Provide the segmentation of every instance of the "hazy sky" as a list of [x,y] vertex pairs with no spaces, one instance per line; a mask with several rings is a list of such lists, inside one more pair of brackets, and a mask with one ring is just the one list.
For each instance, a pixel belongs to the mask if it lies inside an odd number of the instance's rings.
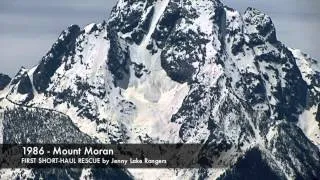
[[[94,22],[98,23],[108,18],[110,11],[117,0],[56,0],[52,1],[48,0],[0,0],[0,72],[8,74],[12,76],[18,71],[21,66],[29,68],[38,63],[50,48],[57,38],[61,31],[71,24],[77,24],[83,27],[87,24]],[[249,6],[257,8],[270,15],[277,28],[278,38],[288,46],[301,49],[315,58],[320,60],[320,35],[318,35],[320,28],[320,0],[222,0],[225,4],[242,12]]]

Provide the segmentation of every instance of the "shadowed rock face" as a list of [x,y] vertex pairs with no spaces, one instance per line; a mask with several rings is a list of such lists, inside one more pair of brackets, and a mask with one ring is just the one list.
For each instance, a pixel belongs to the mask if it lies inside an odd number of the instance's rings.
[[[253,179],[258,178],[264,180],[274,179],[275,180],[284,178],[286,177],[279,177],[269,166],[264,159],[263,155],[262,157],[262,152],[258,149],[253,149],[249,151],[248,151],[246,155],[235,164],[234,166],[220,177],[217,179],[222,180],[247,179]],[[260,175],[263,174],[263,176]]]
[[34,98],[33,89],[32,83],[29,76],[26,74],[24,74],[21,78],[17,88],[17,92],[23,95],[27,95],[26,100],[25,98],[25,102],[27,102]]
[[2,74],[0,72],[0,90],[2,90],[10,83],[11,79],[8,75]]
[[[207,157],[220,158],[217,163],[222,162],[234,164],[220,178],[225,179],[259,178],[263,177],[276,179],[291,178],[314,179],[319,177],[320,160],[319,150],[296,125],[301,113],[315,106],[318,110],[313,118],[319,121],[320,78],[319,65],[310,58],[287,47],[277,40],[275,27],[270,17],[255,8],[248,8],[243,15],[215,0],[177,0],[149,1],[136,0],[132,1],[120,0],[114,8],[109,21],[105,23],[90,25],[83,30],[76,26],[72,26],[62,33],[49,52],[35,68],[34,72],[30,70],[21,70],[11,82],[13,88],[10,93],[10,98],[25,105],[58,109],[67,109],[66,113],[75,121],[79,119],[88,124],[97,124],[90,136],[103,135],[108,143],[145,142],[141,137],[147,137],[148,142],[157,143],[176,141],[186,143],[202,143],[211,150]],[[197,171],[199,177],[206,177],[210,170]],[[32,93],[29,99],[22,101],[20,94]],[[79,134],[75,130],[70,133]]]
[[75,52],[71,49],[73,49],[75,45],[75,40],[78,35],[79,35],[80,31],[80,27],[76,25],[71,25],[67,30],[63,31],[59,37],[58,41],[53,45],[51,49],[47,54],[48,55],[44,56],[40,63],[37,67],[33,74],[33,82],[35,87],[37,91],[42,92],[44,92],[46,88],[48,88],[50,81],[50,79],[55,72],[62,63],[64,57]]

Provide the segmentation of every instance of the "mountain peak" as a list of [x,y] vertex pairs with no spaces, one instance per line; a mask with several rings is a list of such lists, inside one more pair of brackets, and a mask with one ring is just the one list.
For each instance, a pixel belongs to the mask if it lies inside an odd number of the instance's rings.
[[255,34],[256,34],[261,37],[266,41],[271,42],[269,43],[274,43],[277,41],[276,34],[276,30],[274,25],[270,17],[259,10],[251,7],[248,7],[244,14],[243,18],[247,27],[248,27],[248,33],[252,35]]
[[65,30],[61,33],[58,39],[54,44],[48,53],[42,59],[39,65],[35,70],[33,74],[33,82],[37,91],[42,92],[48,87],[50,80],[50,79],[53,75],[58,67],[62,64],[63,58],[69,53],[71,53],[75,44],[76,39],[80,33],[80,27],[77,25],[71,25]]

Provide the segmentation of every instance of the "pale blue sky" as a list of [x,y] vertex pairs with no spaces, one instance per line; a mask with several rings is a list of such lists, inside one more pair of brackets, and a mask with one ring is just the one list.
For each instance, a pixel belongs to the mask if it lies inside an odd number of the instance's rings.
[[[52,1],[48,0],[0,0],[0,7],[0,71],[13,76],[21,66],[30,67],[38,63],[43,55],[45,55],[55,41],[61,31],[71,24],[76,24],[83,26],[92,22],[101,22],[109,16],[111,9],[117,0],[56,0]],[[320,23],[319,19],[320,15],[320,0],[222,0],[225,4],[242,12],[249,6],[258,8],[272,17],[277,29],[278,38],[288,46],[301,49],[315,58],[320,60],[320,36],[318,35],[320,28]]]

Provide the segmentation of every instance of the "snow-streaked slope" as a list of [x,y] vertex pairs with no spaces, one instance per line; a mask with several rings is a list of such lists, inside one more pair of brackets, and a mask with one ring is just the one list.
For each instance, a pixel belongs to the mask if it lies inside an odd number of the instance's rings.
[[311,110],[306,110],[300,115],[299,120],[297,125],[299,126],[310,140],[320,148],[320,132],[319,123],[320,122],[316,121],[316,116],[318,108],[315,106],[314,106],[309,109]]
[[297,64],[304,80],[310,87],[308,98],[308,108],[300,115],[298,125],[303,131],[310,140],[320,148],[320,131],[319,120],[317,120],[319,112],[320,88],[320,64],[309,56],[305,54],[299,50],[295,49],[290,49],[296,59]]

